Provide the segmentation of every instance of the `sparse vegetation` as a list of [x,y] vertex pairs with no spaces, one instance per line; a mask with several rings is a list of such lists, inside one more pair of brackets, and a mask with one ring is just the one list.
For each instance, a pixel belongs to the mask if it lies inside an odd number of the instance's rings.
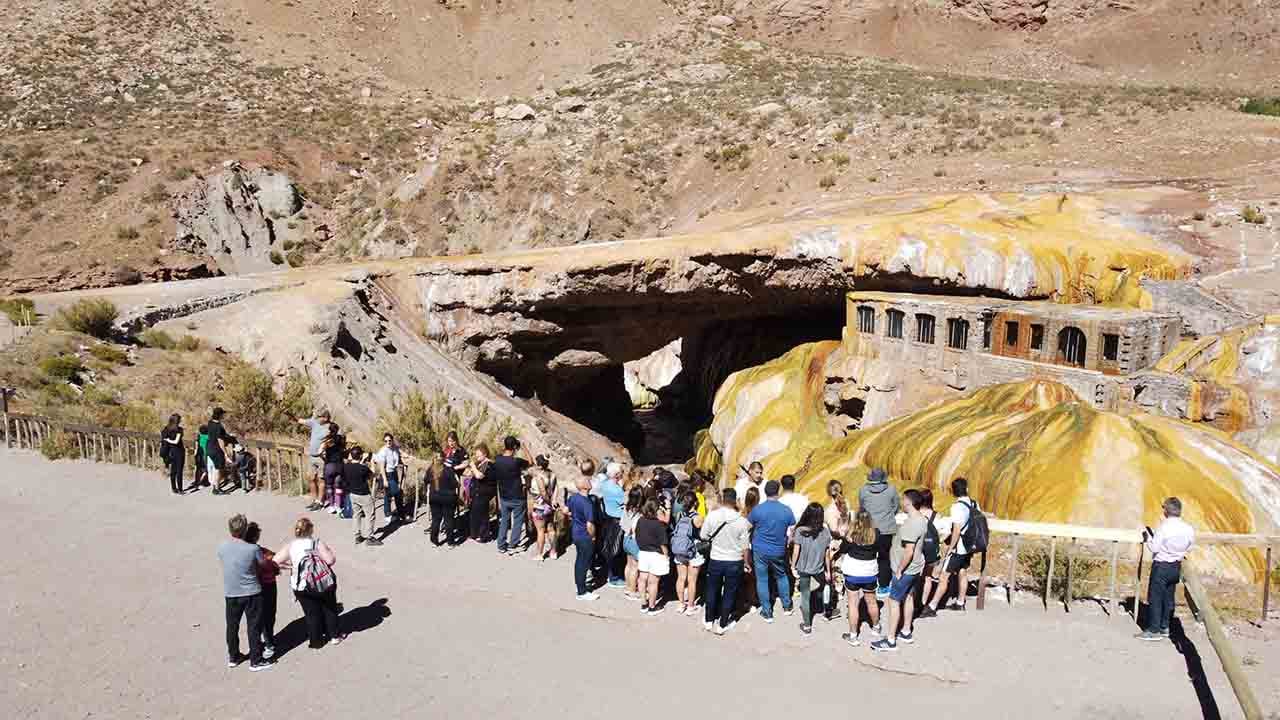
[[0,300],[0,312],[4,313],[13,325],[25,325],[34,324],[36,317],[34,302],[27,298],[6,298]]
[[417,390],[413,390],[395,400],[391,411],[384,411],[377,422],[378,434],[392,432],[404,448],[411,453],[423,458],[443,448],[448,431],[456,431],[463,447],[472,448],[481,443],[488,445],[492,452],[497,452],[503,438],[514,432],[514,424],[509,418],[495,416],[487,405],[468,400],[461,403],[453,401],[443,391],[429,396]]
[[140,232],[133,226],[123,226],[116,229],[115,235],[118,240],[127,241],[136,239],[140,236]]
[[40,453],[50,460],[77,459],[81,456],[78,443],[73,435],[60,430],[56,430],[46,435],[42,440],[40,446]]
[[178,342],[171,335],[164,331],[154,328],[150,328],[139,335],[139,340],[145,347],[163,350],[174,350]]
[[79,379],[80,374],[87,370],[81,359],[75,354],[68,353],[51,356],[43,359],[37,364],[41,372],[48,381],[59,382],[73,382]]
[[87,298],[76,302],[70,306],[59,311],[55,317],[55,324],[62,329],[82,333],[100,339],[106,339],[112,336],[114,323],[119,314],[115,305],[107,300],[99,298]]
[[121,348],[108,344],[93,345],[88,352],[96,359],[108,365],[120,365],[128,363],[128,353]]
[[1280,97],[1271,97],[1269,98],[1252,98],[1246,101],[1241,107],[1241,111],[1248,114],[1276,117],[1280,117]]
[[1246,223],[1258,225],[1266,224],[1267,220],[1267,216],[1259,207],[1251,205],[1245,205],[1241,211],[1241,217]]
[[[1102,577],[1105,570],[1109,565],[1107,560],[1099,557],[1085,556],[1078,552],[1069,560],[1066,552],[1060,547],[1055,558],[1053,585],[1050,592],[1050,598],[1061,599],[1066,590],[1067,582],[1067,562],[1071,562],[1072,600],[1084,599],[1094,596],[1095,585]],[[1030,576],[1033,589],[1040,591],[1044,588],[1049,568],[1049,550],[1045,547],[1037,547],[1019,554],[1019,564],[1022,572]]]
[[819,179],[818,184],[821,189],[829,189],[833,187],[837,184],[836,178],[831,175],[825,175]]
[[304,376],[294,373],[286,379],[283,394],[276,394],[272,377],[261,370],[242,362],[237,362],[223,380],[224,388],[220,395],[235,427],[247,433],[274,433],[297,434],[299,426],[292,420],[309,415],[312,405],[310,385]]

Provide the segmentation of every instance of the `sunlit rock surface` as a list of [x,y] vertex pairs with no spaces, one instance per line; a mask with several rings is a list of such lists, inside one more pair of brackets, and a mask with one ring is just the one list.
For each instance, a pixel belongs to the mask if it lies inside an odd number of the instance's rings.
[[[700,440],[694,464],[719,472],[721,482],[728,482],[738,467],[759,459],[770,478],[793,472],[811,497],[819,497],[828,480],[839,477],[851,491],[861,485],[868,467],[884,467],[899,487],[928,486],[945,501],[950,479],[967,476],[974,496],[997,517],[1109,527],[1137,527],[1158,522],[1160,499],[1175,494],[1184,500],[1186,519],[1203,531],[1246,533],[1274,531],[1280,519],[1280,470],[1224,433],[1203,426],[1143,413],[1125,415],[1094,410],[1063,385],[1040,379],[995,386],[934,405],[876,427],[836,438],[827,427],[822,399],[826,362],[837,342],[806,344],[771,362],[733,374],[716,395],[714,422]],[[1257,552],[1238,549],[1212,550],[1214,571],[1225,576],[1250,579],[1263,568]]]

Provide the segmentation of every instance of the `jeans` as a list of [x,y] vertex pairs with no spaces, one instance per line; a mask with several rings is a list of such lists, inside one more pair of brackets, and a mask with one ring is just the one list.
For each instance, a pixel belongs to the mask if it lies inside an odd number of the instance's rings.
[[[517,547],[522,541],[525,519],[527,512],[527,500],[522,499],[500,499],[499,504],[500,511],[499,515],[498,548],[499,552],[505,552],[511,548]],[[510,537],[507,536],[510,529]]]
[[588,593],[587,580],[587,573],[591,565],[594,552],[594,545],[591,537],[574,537],[573,542],[576,553],[574,567],[574,577],[577,594],[584,595]]
[[778,594],[784,610],[790,611],[792,607],[791,590],[788,575],[788,566],[783,556],[765,556],[758,553],[753,553],[753,565],[756,576],[756,584],[761,616],[765,618],[773,617],[773,597],[771,593],[770,576],[771,570],[777,584]]
[[877,584],[879,588],[887,588],[891,583],[893,576],[890,566],[890,556],[892,544],[896,534],[885,534],[877,529],[875,542],[877,553],[878,572],[877,577]]
[[396,506],[396,517],[402,517],[405,515],[403,495],[400,486],[398,469],[390,470],[385,473],[387,484],[384,494],[384,517],[390,519],[392,517],[391,509],[392,499],[394,498]]
[[[457,500],[450,502],[431,500],[430,505],[431,518],[430,525],[430,538],[433,545],[438,546],[444,543],[454,543],[454,529],[457,506]],[[441,541],[440,533],[443,528],[445,540]]]
[[1149,580],[1148,597],[1148,615],[1147,630],[1151,632],[1167,632],[1173,609],[1176,586],[1180,578],[1181,562],[1152,562]]
[[744,561],[735,561],[709,560],[705,592],[706,609],[704,618],[708,622],[718,621],[720,627],[727,627],[731,619],[739,586],[744,574]]
[[356,539],[372,537],[375,531],[375,504],[372,495],[351,493],[346,496],[350,499],[352,510],[352,515]]
[[473,489],[471,497],[470,510],[470,535],[473,540],[480,542],[487,542],[489,538],[490,527],[489,507],[494,495]]
[[339,636],[336,591],[336,586],[325,593],[313,593],[302,591],[295,591],[295,596],[303,610],[309,639],[309,647],[316,649],[323,647],[328,640]]
[[261,633],[262,607],[262,595],[261,593],[250,596],[225,598],[226,624],[226,640],[229,659],[236,660],[240,657],[239,630],[242,615],[246,618],[251,663],[261,663],[263,648]]
[[798,574],[797,579],[797,588],[799,596],[799,602],[802,615],[803,624],[807,627],[811,626],[813,617],[811,597],[814,592],[822,589],[825,584],[825,575],[818,575]]
[[185,461],[185,457],[183,451],[179,449],[171,449],[171,460],[167,463],[167,467],[172,491],[176,493],[183,493],[183,477]]
[[262,590],[261,634],[265,647],[274,648],[275,642],[275,628],[278,599],[278,590],[277,583],[262,583]]

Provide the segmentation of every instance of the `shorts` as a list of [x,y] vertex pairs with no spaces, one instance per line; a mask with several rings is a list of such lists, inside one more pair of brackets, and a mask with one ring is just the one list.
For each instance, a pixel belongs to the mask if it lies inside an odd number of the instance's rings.
[[629,557],[638,558],[640,553],[639,547],[637,542],[633,536],[624,537],[622,548]]
[[206,458],[207,480],[216,487],[221,482],[221,470],[217,467],[212,459]]
[[323,472],[324,462],[323,458],[318,456],[309,456],[309,466],[313,472],[318,474]]
[[871,577],[858,577],[845,575],[845,586],[847,590],[854,591],[875,592],[877,588],[877,578],[873,576]]
[[667,556],[659,552],[644,551],[640,551],[638,555],[639,565],[639,572],[661,577],[669,574],[670,564]]
[[950,573],[954,573],[960,570],[969,568],[972,560],[972,554],[964,554],[952,553],[948,558],[945,567],[945,572]]
[[674,555],[674,562],[678,565],[685,565],[696,568],[705,565],[705,558],[699,554],[689,555],[678,555]]
[[890,585],[889,592],[889,598],[896,602],[901,603],[910,595],[919,575],[905,574],[894,579]]

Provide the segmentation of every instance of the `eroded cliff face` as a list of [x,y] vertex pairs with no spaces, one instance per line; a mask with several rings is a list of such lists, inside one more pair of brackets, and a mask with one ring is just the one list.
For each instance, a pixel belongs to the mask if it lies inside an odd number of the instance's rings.
[[[1207,427],[1145,413],[1121,414],[1095,410],[1066,387],[1051,381],[1033,380],[990,387],[933,405],[870,429],[842,434],[827,426],[823,397],[827,364],[838,343],[804,345],[773,361],[732,375],[717,394],[714,423],[701,437],[693,465],[719,473],[721,482],[730,482],[738,467],[756,459],[764,463],[769,478],[792,472],[811,496],[819,497],[830,479],[840,479],[851,493],[863,483],[869,467],[885,467],[898,487],[928,487],[943,498],[953,477],[967,476],[973,496],[1001,518],[1112,527],[1135,527],[1156,522],[1161,499],[1175,494],[1184,501],[1188,520],[1205,531],[1244,533],[1273,531],[1280,522],[1280,470],[1225,434]],[[1250,579],[1263,568],[1255,551],[1216,548],[1213,552],[1227,576]]]

